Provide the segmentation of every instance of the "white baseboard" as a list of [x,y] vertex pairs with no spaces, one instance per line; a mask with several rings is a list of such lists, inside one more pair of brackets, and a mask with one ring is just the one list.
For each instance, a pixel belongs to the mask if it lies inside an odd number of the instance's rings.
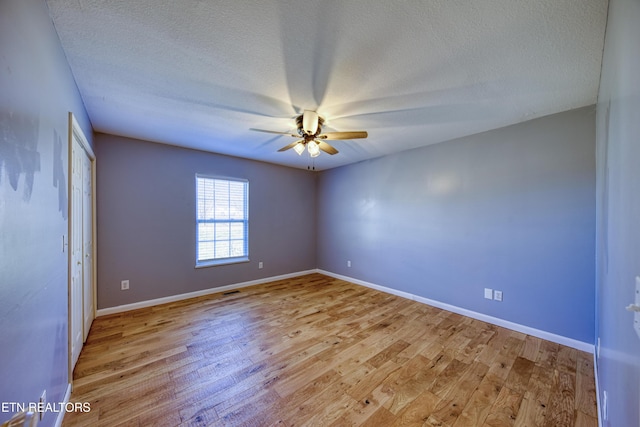
[[186,293],[128,304],[96,310],[96,317],[139,309],[167,303],[179,301],[187,299],[246,287],[286,279],[318,272],[314,269],[312,270],[303,271],[265,278],[239,283],[233,284]]
[[[62,411],[58,412],[54,426],[57,427],[61,427],[63,422],[64,417],[66,413],[64,410],[60,410]],[[69,402],[71,393],[71,385],[72,384],[68,383],[67,386],[63,401],[61,406],[64,406]]]
[[489,323],[512,330],[530,335],[553,342],[593,354],[594,352],[594,345],[559,335],[529,327],[502,319],[469,310],[398,290],[378,285],[350,277],[318,269],[316,272],[332,277],[405,298],[469,317]]
[[594,368],[595,386],[596,400],[597,408],[598,422],[598,426],[604,426],[603,421],[603,417],[602,406],[600,396],[599,378],[598,373],[598,365],[597,354],[595,351],[593,355],[594,363]]

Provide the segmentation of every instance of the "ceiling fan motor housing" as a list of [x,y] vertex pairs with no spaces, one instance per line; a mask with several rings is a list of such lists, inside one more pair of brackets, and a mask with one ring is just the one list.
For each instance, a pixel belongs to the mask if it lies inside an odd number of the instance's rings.
[[309,111],[305,110],[305,112],[296,117],[296,124],[298,127],[298,134],[302,136],[307,135],[315,136],[320,134],[322,131],[322,126],[324,123],[324,119],[318,115],[315,111]]

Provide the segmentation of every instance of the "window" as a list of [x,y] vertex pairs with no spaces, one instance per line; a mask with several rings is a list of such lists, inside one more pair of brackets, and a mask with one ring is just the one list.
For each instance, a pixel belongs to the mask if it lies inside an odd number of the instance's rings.
[[217,265],[237,262],[248,261],[248,182],[243,180],[222,179],[196,175],[196,266]]

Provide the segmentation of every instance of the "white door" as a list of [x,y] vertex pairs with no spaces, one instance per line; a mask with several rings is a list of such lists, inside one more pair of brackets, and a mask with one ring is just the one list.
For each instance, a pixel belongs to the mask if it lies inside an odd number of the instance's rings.
[[83,258],[83,328],[83,342],[86,341],[94,316],[93,258],[93,217],[92,213],[93,209],[92,184],[92,163],[85,151],[83,149],[83,169],[82,182],[83,186],[82,199],[83,208],[82,212]]
[[84,341],[83,330],[83,302],[82,298],[83,288],[83,223],[82,219],[83,201],[83,157],[84,151],[74,135],[71,146],[71,181],[70,238],[70,274],[71,278],[70,291],[70,330],[72,369],[76,364]]
[[93,232],[93,163],[94,155],[75,119],[70,114],[70,173],[70,205],[69,230],[70,254],[69,313],[69,375],[71,380],[75,365],[79,357],[83,344],[86,339],[95,314],[94,303],[94,272],[95,266]]

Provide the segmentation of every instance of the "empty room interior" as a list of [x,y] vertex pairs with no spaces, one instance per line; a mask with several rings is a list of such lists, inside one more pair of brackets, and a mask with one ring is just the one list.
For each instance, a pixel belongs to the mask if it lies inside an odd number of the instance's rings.
[[478,1],[412,0],[404,2],[318,1],[216,2],[212,1],[0,0],[0,424],[32,426],[350,426],[640,426],[640,32],[640,0]]

